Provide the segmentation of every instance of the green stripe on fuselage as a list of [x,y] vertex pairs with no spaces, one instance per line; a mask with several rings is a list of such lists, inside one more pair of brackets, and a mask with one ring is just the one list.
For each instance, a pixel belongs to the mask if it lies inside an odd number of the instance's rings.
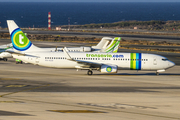
[[130,65],[130,69],[132,70],[136,70],[136,53],[130,53],[130,60],[131,58]]

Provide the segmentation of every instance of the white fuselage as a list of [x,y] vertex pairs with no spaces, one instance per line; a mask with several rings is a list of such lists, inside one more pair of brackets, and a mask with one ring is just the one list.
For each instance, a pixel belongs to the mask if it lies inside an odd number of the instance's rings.
[[84,64],[79,64],[77,61],[83,61],[101,64],[113,65],[117,65],[118,67],[118,69],[123,69],[142,70],[164,70],[171,67],[175,65],[174,63],[168,60],[164,57],[157,55],[153,54],[139,53],[108,53],[110,54],[104,53],[94,53],[90,52],[86,53],[70,52],[69,53],[72,59],[76,60],[76,61],[70,61],[72,60],[67,60],[65,55],[64,52],[41,52],[37,53],[27,53],[25,54],[30,54],[32,55],[25,56],[14,54],[13,53],[13,57],[21,60],[25,62],[47,67],[62,68],[79,68],[82,66],[84,66]]

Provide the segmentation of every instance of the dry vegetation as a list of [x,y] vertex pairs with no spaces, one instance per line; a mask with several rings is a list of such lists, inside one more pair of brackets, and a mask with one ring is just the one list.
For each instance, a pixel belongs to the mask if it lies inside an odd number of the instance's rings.
[[70,26],[73,28],[103,28],[110,29],[108,28],[115,29],[123,29],[121,28],[128,29],[134,29],[132,28],[137,27],[139,29],[153,30],[164,31],[174,31],[172,30],[179,31],[180,29],[180,21],[157,21],[153,20],[151,21],[121,21],[113,23],[108,23],[94,24],[78,25]]
[[[77,36],[73,37],[69,36],[51,35],[40,35],[28,34],[27,36],[30,40],[35,41],[42,41],[65,42],[72,42],[89,43],[98,43],[101,39],[102,38],[88,37],[75,37]],[[160,49],[162,48],[156,49],[138,49],[137,47],[135,48],[129,47],[129,45],[142,45],[146,46],[144,45],[157,46],[180,46],[180,43],[172,43],[164,41],[160,42],[151,41],[139,40],[128,40],[122,39],[120,45],[124,47],[122,47],[120,48],[127,49],[140,50],[153,51],[157,51],[174,52],[178,52],[178,53],[180,52],[179,50],[171,49]],[[9,33],[0,33],[0,38],[9,39],[10,39],[10,37]]]

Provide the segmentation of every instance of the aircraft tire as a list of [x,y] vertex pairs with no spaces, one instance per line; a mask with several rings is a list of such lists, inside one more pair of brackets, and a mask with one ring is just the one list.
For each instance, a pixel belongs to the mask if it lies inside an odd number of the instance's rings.
[[7,58],[3,58],[4,61],[7,61]]
[[88,70],[87,74],[90,75],[92,75],[94,73],[90,70]]
[[157,77],[159,74],[159,72],[156,72]]

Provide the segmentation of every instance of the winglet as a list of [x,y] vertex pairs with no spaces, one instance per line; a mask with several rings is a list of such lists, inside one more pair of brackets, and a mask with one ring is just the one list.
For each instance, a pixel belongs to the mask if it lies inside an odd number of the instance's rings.
[[63,50],[64,54],[65,52],[66,58],[66,59],[71,60],[72,60],[71,56],[70,56],[66,47],[64,47]]
[[113,53],[117,53],[118,51],[119,46],[121,38],[122,37],[118,37],[114,38],[118,40],[117,41],[114,47]]

